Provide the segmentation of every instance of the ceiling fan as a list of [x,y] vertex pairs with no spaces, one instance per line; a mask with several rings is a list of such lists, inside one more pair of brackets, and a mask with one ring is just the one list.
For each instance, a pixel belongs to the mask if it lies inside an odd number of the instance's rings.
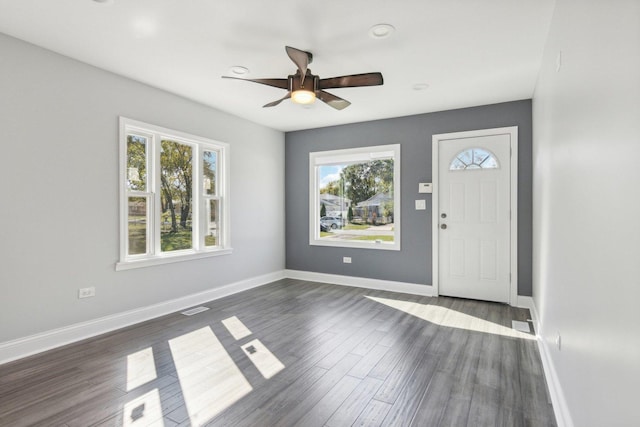
[[287,90],[287,94],[282,98],[264,105],[263,107],[273,107],[290,98],[294,102],[300,104],[311,104],[317,98],[336,109],[341,110],[349,106],[350,102],[325,91],[325,89],[383,85],[383,78],[381,72],[366,73],[321,79],[316,75],[312,74],[308,66],[312,62],[313,54],[286,45],[286,52],[298,69],[296,73],[285,78],[249,79],[226,76],[221,76],[225,78],[249,81]]

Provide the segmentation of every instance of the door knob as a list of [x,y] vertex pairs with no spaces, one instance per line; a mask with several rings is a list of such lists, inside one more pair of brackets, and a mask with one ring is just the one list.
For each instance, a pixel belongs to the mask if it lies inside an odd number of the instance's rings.
[[442,224],[441,223],[440,228],[444,230],[445,228],[446,230],[447,226],[446,224]]

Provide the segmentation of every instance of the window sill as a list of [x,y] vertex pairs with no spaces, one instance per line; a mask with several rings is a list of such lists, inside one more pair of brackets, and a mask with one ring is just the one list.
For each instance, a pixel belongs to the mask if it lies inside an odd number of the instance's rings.
[[353,248],[366,249],[383,250],[387,250],[400,251],[400,243],[398,242],[393,243],[385,242],[375,243],[365,242],[349,241],[327,240],[310,240],[309,243],[312,246],[323,246],[332,247]]
[[231,254],[234,250],[231,248],[224,248],[226,249],[221,249],[199,252],[183,252],[179,254],[165,255],[158,256],[151,258],[136,259],[117,262],[115,265],[115,270],[120,271],[153,266],[199,259]]

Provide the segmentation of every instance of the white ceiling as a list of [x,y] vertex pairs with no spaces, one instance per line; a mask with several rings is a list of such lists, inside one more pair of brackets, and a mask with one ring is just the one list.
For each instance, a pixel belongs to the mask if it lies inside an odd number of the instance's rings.
[[[532,97],[555,0],[271,0],[112,0],[110,5],[91,0],[0,0],[0,31],[62,54],[282,131],[298,130],[523,99]],[[384,86],[328,90],[353,104],[340,112],[318,101],[309,108],[286,101],[274,108],[261,108],[266,103],[284,96],[283,90],[253,83],[221,79],[235,64],[249,68],[248,78],[284,78],[297,69],[285,53],[285,44],[312,52],[314,56],[310,69],[321,78],[378,71],[384,75]],[[397,30],[386,39],[374,39],[368,35],[369,27],[379,23],[392,24]],[[428,89],[416,92],[413,85],[427,83]]]

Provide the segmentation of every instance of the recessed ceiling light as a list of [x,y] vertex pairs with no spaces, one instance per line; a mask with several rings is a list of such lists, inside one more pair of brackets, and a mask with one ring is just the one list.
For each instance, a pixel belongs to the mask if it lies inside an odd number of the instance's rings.
[[425,83],[417,83],[412,86],[412,89],[415,91],[423,91],[429,88],[429,85]]
[[376,39],[380,39],[389,37],[395,30],[393,26],[389,24],[376,24],[369,29],[369,34],[372,38]]
[[248,73],[249,71],[250,70],[246,67],[237,65],[236,66],[232,66],[229,70],[231,74],[240,75],[244,75]]
[[105,5],[112,5],[114,2],[114,0],[92,0],[96,3],[102,4]]

